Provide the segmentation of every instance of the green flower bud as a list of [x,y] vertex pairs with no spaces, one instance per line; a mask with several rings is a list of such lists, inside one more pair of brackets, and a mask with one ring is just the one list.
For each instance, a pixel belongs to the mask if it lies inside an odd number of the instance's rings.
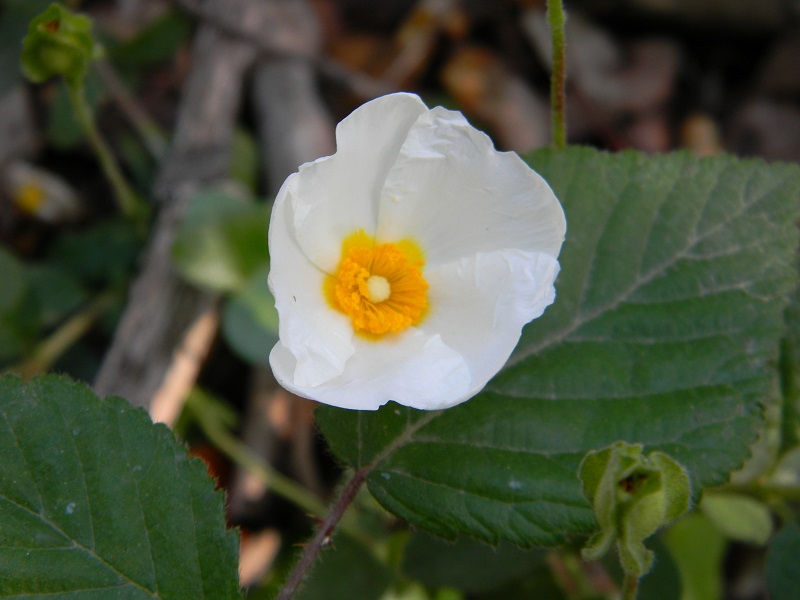
[[56,76],[62,76],[71,84],[77,84],[83,79],[95,54],[95,43],[91,31],[92,23],[88,17],[74,14],[67,9],[57,4],[52,4],[49,8],[30,22],[27,34],[23,41],[21,60],[22,71],[29,80],[35,83],[40,83]]
[[584,493],[593,506],[600,529],[589,541],[583,551],[583,557],[587,560],[599,559],[616,541],[622,567],[626,572],[640,577],[649,571],[653,560],[652,552],[646,549],[643,542],[665,524],[688,511],[691,497],[690,482],[686,469],[666,454],[654,451],[646,457],[642,454],[642,445],[618,442],[602,450],[589,452],[584,458],[579,469]]

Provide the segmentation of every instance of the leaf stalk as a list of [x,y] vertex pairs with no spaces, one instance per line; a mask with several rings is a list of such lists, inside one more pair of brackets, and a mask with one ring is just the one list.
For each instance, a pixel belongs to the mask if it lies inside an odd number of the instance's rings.
[[97,128],[86,98],[84,82],[72,82],[65,80],[69,98],[77,119],[100,163],[104,173],[112,187],[117,205],[124,216],[134,221],[139,221],[146,213],[146,209],[130,187],[109,147]]
[[337,499],[335,503],[311,540],[306,546],[298,562],[290,574],[285,585],[276,600],[289,600],[295,594],[310,568],[323,548],[329,544],[333,531],[350,505],[372,469],[373,465],[369,465],[358,470],[348,482]]

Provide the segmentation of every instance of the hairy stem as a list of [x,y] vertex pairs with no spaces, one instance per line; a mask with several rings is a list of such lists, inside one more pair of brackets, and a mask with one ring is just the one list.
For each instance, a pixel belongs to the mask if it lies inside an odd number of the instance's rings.
[[557,148],[564,148],[566,144],[565,91],[566,83],[565,42],[564,30],[565,24],[565,14],[563,8],[562,0],[547,0],[547,13],[552,41],[551,99],[552,139],[553,145]]
[[74,83],[66,82],[69,97],[78,121],[99,161],[106,177],[113,188],[115,199],[121,212],[128,218],[138,220],[144,213],[143,207],[129,186],[113,154],[97,129],[90,109],[87,103],[83,83]]
[[622,600],[636,600],[639,583],[639,577],[632,573],[626,572],[624,577],[622,593]]
[[321,551],[329,542],[333,531],[352,502],[373,466],[369,465],[358,470],[348,482],[328,514],[309,543],[305,547],[301,556],[276,600],[289,600],[299,588],[308,571]]

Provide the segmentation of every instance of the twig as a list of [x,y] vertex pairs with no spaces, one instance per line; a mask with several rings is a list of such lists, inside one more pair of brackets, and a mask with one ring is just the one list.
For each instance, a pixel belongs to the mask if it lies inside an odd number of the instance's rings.
[[251,44],[261,53],[273,58],[289,58],[308,61],[324,76],[344,84],[354,93],[363,99],[371,99],[397,91],[396,87],[384,81],[369,76],[354,70],[335,60],[300,48],[288,48],[275,43],[267,36],[260,36],[244,29],[236,22],[224,14],[210,9],[203,3],[198,0],[172,0],[180,7],[212,25],[228,35],[238,38]]
[[178,418],[188,395],[197,379],[203,363],[208,354],[218,329],[219,319],[218,306],[214,305],[201,314],[189,328],[180,345],[176,350],[170,365],[159,388],[153,394],[150,406],[150,413],[154,422],[162,422],[172,427]]
[[564,148],[566,144],[565,93],[566,82],[565,39],[564,33],[565,21],[565,15],[563,9],[562,0],[547,0],[547,14],[551,32],[553,55],[551,77],[551,101],[553,145],[557,148]]

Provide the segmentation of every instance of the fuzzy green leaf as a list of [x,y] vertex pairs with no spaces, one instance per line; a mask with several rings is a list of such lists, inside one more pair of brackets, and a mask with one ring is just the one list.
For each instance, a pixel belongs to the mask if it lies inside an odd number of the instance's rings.
[[0,490],[0,597],[67,597],[76,599],[215,598],[240,598],[237,569],[238,535],[225,526],[222,494],[215,491],[203,462],[188,459],[185,450],[165,426],[153,424],[145,412],[118,398],[99,399],[86,387],[59,376],[46,376],[27,383],[12,375],[0,378]]
[[787,298],[796,283],[795,259],[800,168],[726,157],[699,159],[686,153],[649,157],[631,152],[614,155],[579,147],[561,151],[543,150],[529,157],[530,164],[546,178],[564,205],[568,223],[555,304],[527,327],[507,366],[476,398],[446,411],[422,412],[390,404],[371,414],[324,407],[316,412],[320,426],[337,457],[356,467],[372,464],[368,488],[388,510],[450,539],[463,532],[494,543],[503,538],[524,545],[561,543],[569,534],[592,531],[597,525],[575,472],[585,452],[622,440],[669,454],[690,472],[694,491],[723,482],[744,460],[761,423],[760,402],[775,389],[777,352]]

